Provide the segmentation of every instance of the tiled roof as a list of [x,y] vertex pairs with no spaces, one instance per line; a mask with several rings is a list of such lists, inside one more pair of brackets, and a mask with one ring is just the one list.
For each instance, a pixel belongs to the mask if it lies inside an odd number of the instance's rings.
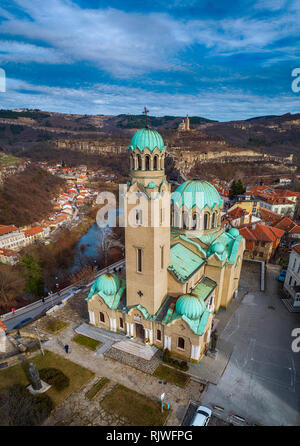
[[274,242],[283,236],[284,232],[283,230],[269,226],[264,225],[259,223],[257,223],[254,228],[252,226],[248,227],[243,227],[239,229],[240,234],[247,240],[257,241]]
[[42,227],[39,226],[25,230],[24,231],[25,236],[27,237],[32,236],[39,233],[43,232],[43,231]]
[[0,328],[1,328],[5,331],[9,330],[8,329],[4,323],[0,320]]
[[17,231],[19,229],[16,226],[12,225],[7,225],[9,226],[4,225],[0,225],[0,236],[7,234],[11,232]]
[[239,218],[241,217],[249,214],[246,210],[238,206],[237,207],[227,212],[230,217]]
[[294,246],[293,249],[296,253],[300,255],[300,244],[298,244]]

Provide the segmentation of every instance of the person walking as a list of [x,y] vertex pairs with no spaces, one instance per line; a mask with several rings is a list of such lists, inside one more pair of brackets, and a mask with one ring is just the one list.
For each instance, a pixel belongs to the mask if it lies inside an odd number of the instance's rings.
[[67,344],[64,346],[65,349],[67,355],[69,351],[69,345]]

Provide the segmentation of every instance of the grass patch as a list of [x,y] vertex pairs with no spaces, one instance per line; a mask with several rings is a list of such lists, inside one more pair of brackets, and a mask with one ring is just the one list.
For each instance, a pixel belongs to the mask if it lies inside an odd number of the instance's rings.
[[90,349],[91,350],[95,351],[97,348],[98,347],[102,345],[102,342],[88,337],[80,334],[77,334],[72,340],[77,343]]
[[52,332],[50,333],[56,334],[60,332],[64,329],[69,325],[67,322],[62,321],[58,319],[53,318],[48,320],[45,327],[47,331]]
[[133,426],[163,426],[170,412],[171,411],[165,411],[161,414],[160,406],[160,402],[155,401],[144,395],[138,393],[119,384],[104,398],[101,404],[103,408],[111,411],[128,420]]
[[96,395],[106,384],[110,382],[109,378],[103,377],[87,392],[86,397],[87,399],[92,400]]
[[160,364],[154,372],[153,375],[165,380],[170,383],[177,385],[181,387],[185,387],[189,380],[189,376],[179,371],[169,367]]
[[[53,401],[55,406],[60,404],[72,393],[78,390],[94,376],[94,373],[52,352],[45,350],[45,355],[38,355],[30,359],[30,362],[34,362],[38,369],[49,368],[53,367],[61,370],[69,378],[70,382],[69,386],[61,391],[57,391],[52,386],[46,393]],[[26,386],[30,384],[26,375],[24,364],[18,364],[14,366],[0,371],[0,388],[7,388],[12,386],[15,384],[20,384]]]

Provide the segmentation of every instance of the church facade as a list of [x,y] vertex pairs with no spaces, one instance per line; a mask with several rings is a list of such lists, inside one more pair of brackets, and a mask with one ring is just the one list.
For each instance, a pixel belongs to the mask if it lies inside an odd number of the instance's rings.
[[[214,186],[205,181],[196,180],[183,183],[171,194],[171,187],[166,178],[164,167],[166,148],[160,134],[154,130],[145,128],[136,132],[129,147],[130,167],[125,213],[129,223],[125,228],[125,249],[126,277],[122,278],[114,274],[104,273],[95,281],[87,298],[90,324],[112,331],[122,332],[131,338],[136,338],[162,349],[168,349],[172,355],[198,363],[210,342],[213,317],[220,307],[226,308],[237,293],[240,275],[245,242],[237,229],[231,228],[227,233],[221,226],[221,216],[223,201]],[[130,193],[134,193],[139,197],[137,203],[130,200]]]

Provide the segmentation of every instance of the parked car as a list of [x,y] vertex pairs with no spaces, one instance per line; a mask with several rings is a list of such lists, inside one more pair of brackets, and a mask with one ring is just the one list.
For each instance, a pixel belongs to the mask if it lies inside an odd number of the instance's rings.
[[212,413],[212,411],[208,408],[204,406],[198,406],[193,419],[191,423],[191,426],[207,426],[211,417]]
[[286,275],[287,271],[288,270],[284,269],[282,271],[281,269],[280,275],[279,273],[278,279],[280,282],[284,282],[285,280]]

